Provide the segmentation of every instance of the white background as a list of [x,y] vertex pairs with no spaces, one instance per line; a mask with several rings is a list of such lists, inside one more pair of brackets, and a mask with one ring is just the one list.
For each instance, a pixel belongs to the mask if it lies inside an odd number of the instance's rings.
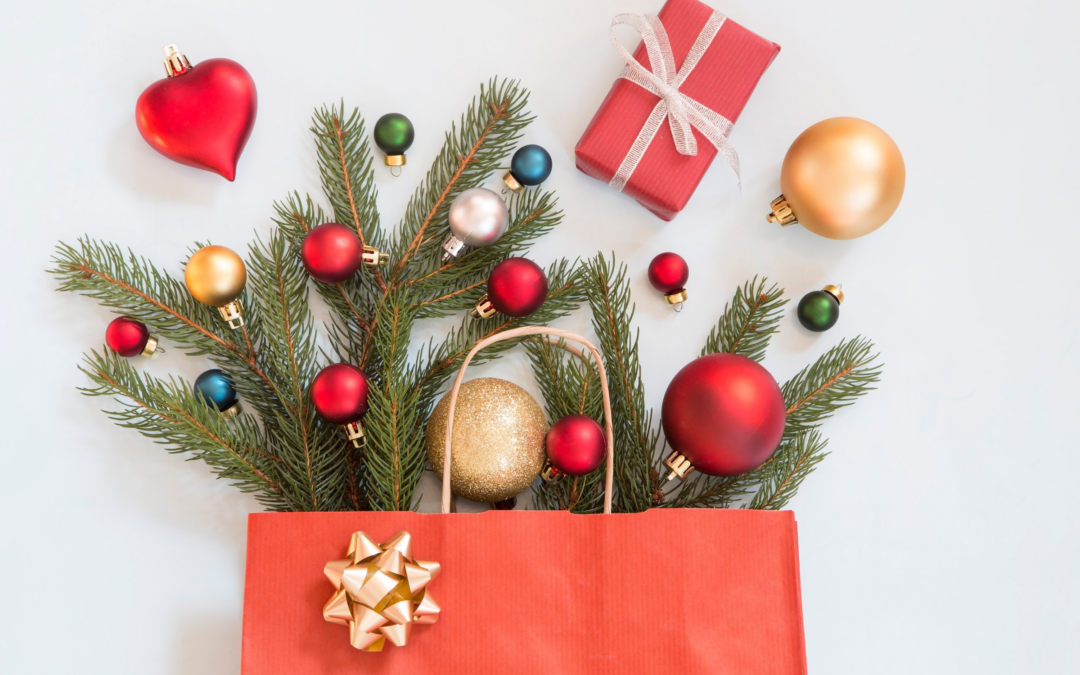
[[[781,382],[844,336],[871,335],[887,364],[881,388],[825,425],[832,453],[793,502],[800,526],[807,653],[815,673],[1080,673],[1080,546],[1075,489],[1080,460],[1074,428],[1078,375],[1078,84],[1080,5],[1074,2],[726,0],[715,7],[782,47],[731,136],[743,163],[743,189],[718,161],[685,211],[669,225],[573,168],[573,147],[621,66],[606,34],[615,13],[657,11],[661,0],[382,2],[5,2],[0,21],[0,194],[3,370],[0,481],[0,672],[230,674],[239,670],[246,517],[258,504],[192,464],[109,422],[98,410],[106,401],[81,397],[80,353],[99,346],[111,315],[87,299],[57,294],[45,270],[54,244],[86,233],[125,245],[174,271],[196,238],[243,250],[254,234],[268,232],[273,202],[295,189],[319,194],[309,119],[314,106],[343,98],[373,120],[387,111],[405,112],[419,129],[403,179],[378,171],[383,224],[396,223],[448,127],[490,75],[522,78],[538,118],[526,137],[551,151],[565,223],[532,250],[538,263],[612,250],[631,267],[648,401],[657,407],[672,375],[695,355],[736,285],[759,273],[782,284],[793,300],[827,283],[843,283],[847,297],[838,326],[821,336],[801,329],[789,308],[765,364]],[[785,149],[806,126],[837,114],[869,118],[893,136],[907,158],[907,192],[893,221],[867,238],[840,243],[764,222]],[[158,157],[138,136],[132,111],[141,90],[162,76],[161,45],[176,42],[193,61],[231,57],[248,68],[258,86],[259,117],[233,183]],[[643,275],[650,257],[666,249],[684,254],[692,269],[687,310],[675,317]],[[136,363],[148,373],[194,378],[207,364],[172,351],[164,359]],[[520,355],[485,371],[533,386]],[[583,313],[561,325],[587,330]],[[416,337],[443,334],[440,325],[425,327]]]

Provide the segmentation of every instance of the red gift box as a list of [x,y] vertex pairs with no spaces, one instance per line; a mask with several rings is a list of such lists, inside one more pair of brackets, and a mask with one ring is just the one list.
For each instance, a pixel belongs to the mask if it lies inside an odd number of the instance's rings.
[[[758,82],[781,48],[729,19],[725,19],[686,79],[678,87],[677,91],[734,124]],[[665,118],[621,189],[663,220],[670,221],[684,208],[719,151],[695,125],[693,133],[697,141],[697,152],[693,155],[679,154],[669,122]],[[621,77],[614,84],[575,148],[577,168],[590,176],[610,183],[624,163],[661,98],[637,83]],[[697,0],[668,0],[658,15],[668,39],[675,66],[681,69],[692,48],[710,22],[718,21],[713,9]],[[644,41],[633,53],[634,58],[646,69],[654,72]]]

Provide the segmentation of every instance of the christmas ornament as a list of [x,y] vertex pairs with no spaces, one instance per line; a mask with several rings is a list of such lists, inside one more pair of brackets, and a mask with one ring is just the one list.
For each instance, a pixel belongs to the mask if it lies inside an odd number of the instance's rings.
[[827,285],[820,291],[813,291],[805,295],[800,301],[797,308],[797,316],[801,324],[809,330],[816,332],[823,332],[834,326],[839,317],[839,308],[845,297],[839,286]]
[[197,378],[194,384],[194,392],[197,396],[201,395],[211,407],[215,407],[227,419],[232,419],[242,411],[236,392],[231,382],[220,369],[212,369],[204,372]]
[[362,531],[353,534],[345,559],[327,562],[324,573],[336,590],[322,610],[326,622],[349,626],[350,642],[355,648],[370,652],[380,652],[387,640],[397,646],[406,646],[414,624],[435,624],[441,610],[426,588],[439,574],[442,568],[438,562],[413,559],[411,536],[407,531],[401,531],[385,544],[377,544]]
[[481,297],[472,311],[472,316],[477,319],[486,319],[499,312],[511,317],[518,318],[526,317],[537,311],[543,304],[547,296],[548,286],[546,276],[542,268],[530,260],[519,257],[511,257],[495,266],[489,276],[486,294]]
[[677,254],[670,252],[658,254],[650,263],[648,269],[648,275],[651,285],[657,290],[663,293],[667,303],[675,306],[676,311],[681,311],[681,304],[687,300],[688,294],[684,288],[689,276],[689,269],[685,260]]
[[525,145],[518,149],[512,157],[510,170],[503,178],[507,187],[515,193],[523,191],[525,187],[539,185],[550,176],[552,169],[552,160],[548,152],[542,147],[538,145]]
[[449,210],[449,222],[451,234],[441,246],[445,249],[443,263],[458,255],[464,246],[481,247],[495,243],[507,231],[509,224],[509,214],[506,204],[498,194],[485,188],[473,188],[463,192],[454,199]]
[[105,337],[108,347],[123,357],[132,357],[138,355],[151,358],[156,352],[164,352],[163,348],[158,350],[158,338],[150,334],[145,324],[134,319],[124,316],[120,316],[113,320],[107,327]]
[[366,443],[365,433],[359,421],[367,411],[368,383],[366,374],[355,366],[345,363],[339,363],[328,366],[320,371],[313,380],[311,386],[311,399],[317,413],[330,423],[343,426],[346,434],[356,448],[362,448]]
[[[545,457],[545,437],[548,427],[543,410],[529,393],[513,383],[493,378],[478,378],[463,383],[458,393],[451,445],[451,489],[454,494],[478,502],[495,503],[511,498],[528,488],[540,473]],[[443,467],[449,397],[449,392],[436,405],[428,422],[425,438],[428,459],[433,467]]]
[[192,296],[198,301],[204,304],[217,307],[222,318],[234,329],[243,327],[242,306],[239,298],[246,284],[246,270],[243,260],[233,251],[223,246],[209,245],[195,252],[188,261],[185,270],[185,283]]
[[210,59],[195,66],[173,45],[164,46],[166,78],[153,83],[140,95],[136,107],[137,126],[144,139],[158,152],[178,163],[213,172],[233,182],[237,163],[252,131],[257,111],[257,96],[253,79],[240,64],[228,59]]
[[839,117],[821,121],[802,133],[788,149],[781,171],[781,195],[773,201],[768,220],[785,226],[799,223],[812,232],[829,239],[851,239],[863,236],[879,228],[893,215],[901,200],[905,185],[905,164],[899,148],[887,134],[875,125],[857,118]]
[[[373,134],[376,145],[385,153],[385,164],[391,167],[391,173],[395,167],[406,166],[406,152],[413,143],[415,134],[413,125],[409,119],[400,113],[389,113],[379,118],[374,127]],[[395,176],[400,175],[400,168],[398,170]]]
[[721,353],[698,358],[679,371],[669,385],[663,401],[661,417],[664,433],[674,452],[665,463],[672,471],[668,478],[684,478],[695,468],[705,474],[717,476],[734,476],[753,470],[765,462],[778,446],[784,431],[786,412],[781,389],[766,369],[751,359],[740,355]]
[[301,259],[306,269],[313,278],[325,283],[340,283],[351,277],[362,264],[367,267],[381,267],[387,264],[389,256],[370,246],[362,245],[355,232],[349,227],[335,223],[326,223],[312,229],[304,238],[301,248]]
[[558,482],[564,475],[577,476],[586,475],[597,469],[603,462],[606,456],[607,444],[603,430],[596,421],[586,415],[574,414],[562,418],[553,424],[546,435],[545,443],[547,459],[541,475],[548,482]]

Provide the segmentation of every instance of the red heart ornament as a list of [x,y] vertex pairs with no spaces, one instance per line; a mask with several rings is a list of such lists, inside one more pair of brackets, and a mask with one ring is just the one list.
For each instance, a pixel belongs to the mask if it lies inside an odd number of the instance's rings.
[[140,95],[136,107],[136,120],[141,135],[157,151],[172,160],[185,165],[217,173],[230,181],[234,180],[237,163],[252,131],[257,111],[257,95],[253,79],[240,64],[228,59],[209,59],[194,67],[171,45],[166,48],[166,70],[169,76],[152,84]]

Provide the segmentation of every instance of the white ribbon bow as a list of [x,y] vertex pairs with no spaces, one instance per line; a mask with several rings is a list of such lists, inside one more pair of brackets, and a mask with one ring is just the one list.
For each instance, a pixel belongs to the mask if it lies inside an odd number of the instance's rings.
[[[646,89],[660,98],[625,158],[609,184],[617,190],[622,191],[651,143],[666,116],[668,120],[677,151],[683,155],[693,156],[697,154],[697,143],[693,129],[697,129],[721,152],[738,177],[739,163],[737,153],[726,137],[733,127],[731,121],[679,91],[681,87],[707,50],[727,17],[717,12],[713,12],[688,53],[680,69],[676,70],[673,55],[666,31],[657,15],[620,14],[612,20],[610,35],[613,44],[627,64],[620,76]],[[627,24],[639,32],[645,45],[653,71],[649,71],[624,47],[615,34],[615,25]]]

